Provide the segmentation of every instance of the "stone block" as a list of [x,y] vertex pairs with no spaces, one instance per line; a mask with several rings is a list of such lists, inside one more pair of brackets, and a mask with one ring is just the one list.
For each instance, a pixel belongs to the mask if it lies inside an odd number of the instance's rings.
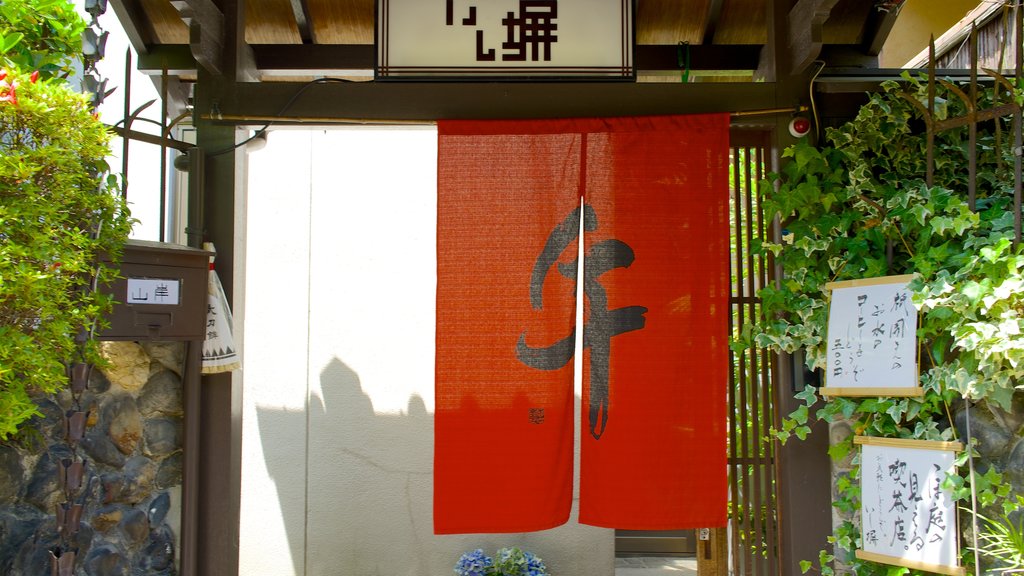
[[88,387],[89,391],[96,394],[102,394],[108,392],[111,386],[111,382],[103,371],[98,369],[93,369],[91,372]]
[[161,418],[146,420],[144,424],[144,453],[148,456],[160,460],[181,449],[180,437],[181,433],[181,424],[179,420]]
[[18,505],[0,508],[0,574],[12,574],[14,561],[21,547],[30,540],[46,517],[41,511],[32,506]]
[[148,520],[151,528],[159,527],[164,522],[171,503],[169,494],[166,492],[161,492],[152,500],[147,509]]
[[149,542],[141,552],[137,564],[145,573],[169,571],[173,571],[174,565],[174,537],[171,531],[165,526],[151,531]]
[[81,445],[88,457],[99,463],[115,468],[121,468],[124,464],[125,460],[125,456],[102,429],[96,428],[92,428],[82,440]]
[[40,458],[35,467],[25,493],[25,501],[35,506],[41,510],[51,512],[58,501],[63,499],[58,481],[58,462],[62,459],[71,458],[72,454],[66,446],[57,444],[50,447],[49,453]]
[[86,556],[83,564],[87,573],[108,576],[128,576],[130,572],[129,564],[123,553],[114,546],[109,544],[106,544],[95,548]]
[[180,376],[184,362],[185,347],[183,343],[179,342],[143,342],[142,346],[145,351],[152,361],[158,365],[155,369],[165,368]]
[[150,530],[148,516],[144,511],[137,508],[129,508],[124,511],[121,521],[119,525],[119,530],[127,543],[129,548],[135,548],[141,545],[148,539]]
[[22,454],[12,446],[0,444],[0,504],[12,503],[24,485],[26,472],[22,460]]
[[172,455],[160,462],[156,479],[156,486],[160,489],[165,489],[180,485],[182,484],[183,461],[182,453],[179,452]]
[[115,505],[104,506],[98,509],[92,517],[91,522],[92,527],[97,531],[103,533],[109,532],[112,528],[118,525],[122,519],[126,508],[122,505]]
[[121,395],[104,405],[104,420],[108,422],[108,432],[110,439],[122,453],[129,456],[134,454],[142,438],[142,418],[133,397],[126,395]]
[[150,359],[141,346],[134,342],[121,342],[105,341],[100,343],[101,352],[105,358],[109,360],[109,366],[102,370],[111,383],[129,392],[135,393],[142,389],[148,380],[150,373]]
[[[989,463],[998,462],[1009,450],[1011,440],[1015,439],[1015,435],[1009,430],[1005,428],[1005,424],[995,417],[991,411],[983,404],[980,403],[970,408],[970,416],[971,436],[978,441],[976,448],[980,457]],[[967,412],[963,409],[959,409],[954,417],[958,438],[968,439],[967,430]]]
[[156,463],[146,457],[138,456],[128,460],[124,468],[124,482],[120,497],[122,501],[132,504],[136,504],[148,499],[151,495],[155,488],[155,480],[157,469]]
[[180,377],[168,370],[163,370],[153,375],[143,389],[139,396],[138,404],[140,412],[146,417],[163,416],[181,416],[183,412],[182,387]]

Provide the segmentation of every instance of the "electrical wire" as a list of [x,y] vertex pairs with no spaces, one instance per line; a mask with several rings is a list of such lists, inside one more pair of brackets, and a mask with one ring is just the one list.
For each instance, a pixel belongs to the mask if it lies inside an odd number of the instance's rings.
[[826,62],[822,60],[815,60],[814,63],[819,63],[820,65],[818,69],[812,77],[809,83],[809,97],[812,114],[814,122],[815,132],[815,141],[817,142],[820,138],[820,127],[818,114],[816,108],[814,93],[814,82],[826,66]]
[[[353,81],[340,78],[333,78],[328,77],[311,80],[297,90],[274,116],[280,116],[287,112],[291,107],[306,90],[315,85],[335,83],[348,83]],[[268,129],[274,124],[274,119],[266,122],[263,126],[255,131],[252,136],[232,146],[210,153],[209,156],[213,157],[226,154],[244,146],[255,139],[263,137]]]

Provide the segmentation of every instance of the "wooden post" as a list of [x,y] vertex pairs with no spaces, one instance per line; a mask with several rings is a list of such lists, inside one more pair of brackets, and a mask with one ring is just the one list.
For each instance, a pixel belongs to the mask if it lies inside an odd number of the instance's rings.
[[697,556],[697,570],[698,576],[728,576],[729,562],[727,538],[727,528],[698,529]]

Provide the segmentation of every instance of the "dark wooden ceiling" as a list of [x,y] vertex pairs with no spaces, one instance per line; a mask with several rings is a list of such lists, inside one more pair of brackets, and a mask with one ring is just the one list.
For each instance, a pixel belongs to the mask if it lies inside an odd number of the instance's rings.
[[[254,79],[262,81],[297,81],[332,75],[372,81],[375,0],[132,0],[111,0],[118,16],[139,52],[142,68],[154,73],[163,68],[184,79],[194,77],[197,64],[216,69],[224,41],[223,24],[234,22],[231,12],[238,5],[243,5],[244,41],[254,56]],[[676,68],[675,49],[681,42],[690,44],[695,81],[728,79],[751,80],[758,68],[761,48],[768,42],[768,11],[774,0],[636,0],[636,61],[641,81],[657,79],[658,73]],[[873,0],[798,0],[789,14],[794,68],[806,67],[809,60],[799,52],[809,50],[812,57],[820,46],[836,48],[869,60],[876,56],[893,23],[898,2]]]

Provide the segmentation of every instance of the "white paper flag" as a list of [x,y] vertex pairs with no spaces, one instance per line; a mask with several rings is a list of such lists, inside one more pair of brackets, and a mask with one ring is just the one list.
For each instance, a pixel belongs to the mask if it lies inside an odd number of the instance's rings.
[[[242,367],[235,345],[232,332],[232,318],[222,286],[218,276],[213,268],[211,256],[211,267],[208,278],[208,299],[206,333],[206,337],[203,344],[202,369],[202,374],[210,374],[230,371]],[[203,247],[213,252],[212,243]]]

